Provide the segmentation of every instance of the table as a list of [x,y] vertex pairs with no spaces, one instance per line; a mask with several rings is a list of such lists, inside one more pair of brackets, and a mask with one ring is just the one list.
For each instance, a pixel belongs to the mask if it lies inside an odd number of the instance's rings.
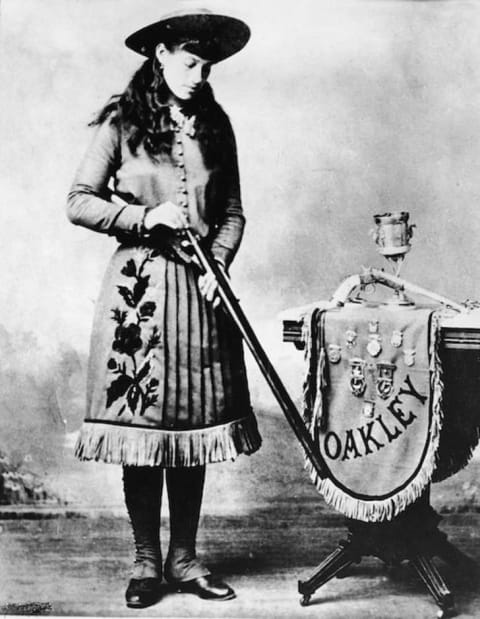
[[[298,586],[302,605],[307,605],[315,591],[331,579],[345,575],[352,564],[360,562],[363,556],[372,555],[381,559],[392,570],[406,559],[410,562],[432,595],[439,608],[438,617],[454,616],[455,612],[453,595],[432,560],[434,556],[440,557],[475,580],[479,577],[478,565],[452,545],[438,527],[441,517],[430,507],[429,486],[422,496],[391,521],[370,523],[347,519],[348,535],[329,556],[322,562],[308,579],[299,581]],[[444,395],[444,421],[438,450],[439,462],[432,481],[439,481],[464,467],[478,441],[480,421],[480,310],[449,315],[442,319],[440,355],[443,363],[445,384]],[[283,341],[293,343],[297,349],[303,349],[303,316],[309,316],[314,307],[326,305],[322,301],[282,312]]]

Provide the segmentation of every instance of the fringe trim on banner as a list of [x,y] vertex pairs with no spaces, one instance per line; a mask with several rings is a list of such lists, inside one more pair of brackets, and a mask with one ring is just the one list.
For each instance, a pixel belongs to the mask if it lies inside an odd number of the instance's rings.
[[437,313],[433,312],[431,316],[430,331],[430,380],[432,419],[429,444],[420,471],[408,486],[393,496],[383,500],[371,501],[356,499],[338,488],[329,478],[320,478],[310,461],[306,460],[305,467],[309,474],[312,481],[327,503],[349,518],[367,522],[377,522],[387,520],[391,520],[419,498],[431,480],[436,464],[436,456],[439,444],[443,417],[442,405],[443,397],[443,372],[439,352],[440,340],[440,319]]
[[81,460],[93,460],[116,464],[139,466],[189,467],[235,459],[240,453],[251,454],[260,447],[261,441],[254,414],[220,426],[196,430],[174,431],[85,421],[81,429],[75,448],[75,456]]

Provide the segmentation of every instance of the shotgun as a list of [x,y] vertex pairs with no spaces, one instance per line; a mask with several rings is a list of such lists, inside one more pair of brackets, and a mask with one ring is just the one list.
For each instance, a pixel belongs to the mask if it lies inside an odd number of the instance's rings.
[[325,465],[320,453],[310,435],[300,414],[247,319],[240,305],[222,268],[209,252],[202,247],[196,234],[188,227],[185,231],[186,237],[204,273],[213,275],[217,283],[219,297],[226,310],[237,326],[285,416],[305,452],[307,457],[315,469],[320,478],[324,478],[326,474]]

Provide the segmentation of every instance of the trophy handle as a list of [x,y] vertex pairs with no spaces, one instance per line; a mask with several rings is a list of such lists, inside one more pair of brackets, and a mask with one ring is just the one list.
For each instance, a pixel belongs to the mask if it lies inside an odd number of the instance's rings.
[[413,236],[413,229],[416,228],[416,224],[410,224],[407,229],[408,230],[407,234],[408,240],[409,242]]

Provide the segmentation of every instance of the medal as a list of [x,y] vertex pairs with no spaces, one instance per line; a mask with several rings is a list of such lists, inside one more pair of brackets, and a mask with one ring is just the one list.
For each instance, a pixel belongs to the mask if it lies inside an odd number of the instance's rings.
[[376,357],[380,354],[382,350],[381,341],[381,337],[379,334],[379,322],[378,318],[373,320],[369,321],[368,326],[369,336],[369,340],[366,347],[368,354],[372,357]]
[[345,332],[346,344],[348,348],[353,348],[356,344],[357,337],[357,333],[354,329],[350,329]]
[[393,364],[385,362],[377,362],[377,368],[376,391],[380,398],[387,399],[391,394],[393,390],[393,376],[396,366]]
[[331,344],[328,347],[327,355],[329,360],[332,364],[336,364],[340,362],[341,358],[341,348],[339,345]]
[[375,357],[376,357],[381,353],[382,349],[382,347],[380,341],[380,337],[377,335],[371,335],[368,343],[366,347],[368,352],[370,356]]
[[374,414],[375,407],[375,403],[373,402],[365,402],[362,409],[363,415],[368,418],[373,418]]
[[365,391],[366,387],[365,366],[366,365],[365,361],[359,358],[354,358],[350,360],[350,366],[351,370],[350,375],[350,389],[353,395],[357,397],[362,396]]
[[401,347],[401,346],[403,342],[403,334],[401,330],[394,330],[392,333],[390,342],[393,347],[397,348]]

